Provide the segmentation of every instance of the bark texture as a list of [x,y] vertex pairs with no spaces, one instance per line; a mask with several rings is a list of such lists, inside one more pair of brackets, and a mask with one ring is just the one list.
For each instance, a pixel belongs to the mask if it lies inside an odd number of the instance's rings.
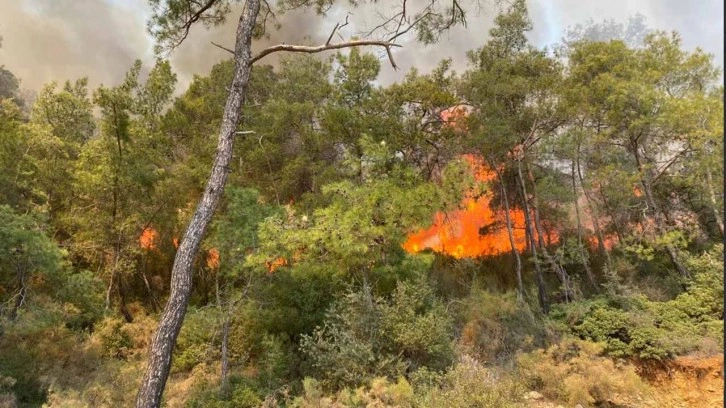
[[572,161],[571,166],[571,177],[574,199],[574,204],[576,216],[577,230],[578,250],[581,262],[585,270],[589,282],[596,293],[599,293],[599,288],[592,271],[589,261],[589,257],[585,248],[583,238],[583,228],[581,218],[581,213],[579,203],[579,192],[577,187],[576,176],[575,161]]
[[241,113],[241,109],[251,70],[251,42],[253,35],[253,29],[260,7],[260,0],[248,0],[239,20],[236,34],[235,57],[235,71],[224,111],[215,159],[207,185],[179,246],[172,269],[170,295],[150,347],[147,368],[137,395],[136,408],[160,408],[162,396],[169,373],[173,348],[182,325],[192,288],[192,265],[208,225],[221,198],[229,171],[229,165],[232,157],[234,137]]
[[521,159],[517,159],[517,170],[518,180],[520,184],[522,195],[522,202],[524,207],[525,223],[528,238],[534,260],[534,265],[537,285],[538,287],[538,297],[541,309],[544,314],[548,314],[549,310],[549,305],[542,271],[538,257],[537,250],[531,217],[530,216],[530,207],[528,201],[528,196],[526,187],[522,173]]
[[515,270],[517,281],[517,294],[520,301],[524,299],[525,294],[522,277],[522,268],[521,259],[516,248],[516,244],[514,239],[512,223],[510,215],[510,210],[505,183],[500,171],[494,165],[492,160],[490,160],[490,167],[494,169],[497,175],[499,181],[502,199],[505,209],[505,217],[507,230],[512,254],[515,259]]

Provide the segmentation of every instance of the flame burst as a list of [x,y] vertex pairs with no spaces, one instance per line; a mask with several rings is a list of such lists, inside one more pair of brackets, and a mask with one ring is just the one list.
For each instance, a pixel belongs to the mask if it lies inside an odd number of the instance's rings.
[[[474,192],[470,191],[466,195],[458,210],[446,213],[439,212],[435,214],[433,224],[430,228],[410,234],[403,246],[406,251],[413,253],[421,251],[428,248],[438,252],[446,253],[457,258],[488,256],[497,255],[511,251],[511,245],[507,230],[505,213],[501,210],[493,211],[490,205],[493,196],[490,191],[476,198]],[[525,221],[524,212],[513,208],[510,212],[510,217],[513,227],[513,233],[515,249],[521,252],[526,249]],[[466,155],[462,157],[468,162],[477,181],[491,184],[496,178],[496,173],[486,167],[478,157],[471,155]]]
[[139,244],[142,249],[146,249],[149,250],[157,248],[155,242],[158,237],[158,232],[154,229],[149,227],[144,229],[139,237]]
[[286,266],[289,264],[286,258],[279,257],[274,260],[270,262],[265,262],[265,265],[268,271],[268,273],[272,273],[277,269],[282,266]]
[[207,250],[206,262],[207,266],[211,269],[216,269],[219,267],[220,263],[220,256],[219,251],[215,248],[211,248],[208,252]]

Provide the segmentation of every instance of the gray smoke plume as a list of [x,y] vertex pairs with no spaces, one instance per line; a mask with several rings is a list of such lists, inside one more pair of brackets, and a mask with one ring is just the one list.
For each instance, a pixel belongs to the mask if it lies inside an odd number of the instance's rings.
[[3,37],[3,43],[0,49],[0,63],[22,80],[21,87],[37,90],[44,84],[53,80],[60,81],[88,76],[92,84],[104,83],[108,84],[119,83],[136,58],[150,60],[151,44],[144,31],[144,0],[133,0],[110,2],[95,0],[0,0],[0,33]]
[[[153,63],[153,41],[146,32],[146,19],[150,16],[146,0],[0,0],[0,35],[4,36],[0,56],[0,65],[4,65],[22,80],[22,87],[36,90],[51,80],[61,81],[87,76],[92,87],[102,83],[109,85],[118,84],[135,59],[142,58],[147,68]],[[723,68],[723,2],[716,0],[685,2],[681,0],[615,0],[588,2],[577,0],[529,0],[528,5],[535,28],[529,39],[538,46],[550,46],[560,41],[566,28],[591,19],[597,22],[610,18],[627,24],[628,18],[638,13],[643,14],[649,27],[654,29],[677,30],[682,34],[685,47],[691,49],[698,45],[715,55],[715,62]],[[452,58],[452,67],[461,72],[466,66],[465,52],[484,45],[498,9],[497,5],[506,6],[508,0],[464,0],[468,12],[467,27],[458,27],[443,36],[437,44],[425,46],[416,43],[413,33],[399,40],[404,47],[393,50],[399,70],[394,72],[381,49],[366,48],[380,56],[382,64],[380,83],[384,84],[399,80],[413,67],[425,73],[437,65],[443,58]],[[314,12],[296,12],[278,15],[281,30],[272,32],[270,38],[254,43],[255,50],[277,43],[323,44],[335,24],[344,22],[346,13],[351,12],[350,24],[339,31],[345,39],[376,26],[382,16],[390,16],[403,0],[380,0],[352,10],[343,0],[325,17],[316,16]],[[183,92],[195,74],[206,75],[214,64],[229,57],[228,53],[212,45],[212,41],[232,49],[240,6],[237,5],[224,25],[207,30],[203,27],[194,27],[186,41],[169,56],[179,80],[177,92]],[[407,0],[407,7],[413,9],[427,0]],[[279,56],[271,56],[262,63],[274,63]]]

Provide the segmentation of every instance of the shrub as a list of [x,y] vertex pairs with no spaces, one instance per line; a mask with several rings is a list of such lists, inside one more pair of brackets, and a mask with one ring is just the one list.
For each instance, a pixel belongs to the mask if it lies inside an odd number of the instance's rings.
[[604,343],[604,352],[613,357],[636,357],[647,360],[661,360],[696,351],[714,350],[714,344],[723,345],[723,265],[720,261],[723,251],[723,245],[716,245],[712,251],[686,259],[695,278],[688,284],[688,290],[672,300],[661,302],[650,301],[644,295],[610,295],[572,304],[555,306],[549,317],[551,327],[577,335],[581,338]]
[[529,388],[540,392],[549,399],[565,402],[571,406],[578,404],[587,405],[613,403],[626,396],[637,395],[647,392],[649,388],[636,373],[634,366],[626,364],[617,364],[610,358],[601,356],[603,345],[575,339],[568,339],[545,350],[539,350],[518,356],[518,366],[521,377]]
[[499,372],[485,367],[473,358],[464,356],[458,364],[445,374],[436,374],[424,369],[417,372],[412,376],[415,392],[415,405],[424,408],[450,407],[454,408],[477,407],[500,407],[504,408],[521,406],[522,396],[526,390],[522,383],[508,373]]
[[172,367],[173,371],[189,371],[197,365],[204,362],[218,361],[220,353],[219,348],[220,331],[219,327],[220,323],[219,310],[212,308],[197,310],[193,310],[187,313],[182,329],[178,337],[175,349],[175,355],[172,361]]
[[230,382],[230,395],[228,399],[221,398],[219,388],[207,382],[201,382],[191,394],[184,405],[187,408],[252,408],[259,407],[263,402],[260,393],[252,384],[237,377],[233,377]]
[[314,376],[321,379],[324,387],[335,390],[345,387],[356,387],[375,377],[396,378],[405,373],[407,368],[428,367],[441,370],[451,364],[454,354],[451,338],[451,321],[444,306],[434,295],[430,287],[423,280],[412,283],[400,283],[390,300],[374,296],[366,286],[361,292],[351,292],[340,299],[329,309],[323,326],[318,326],[311,336],[303,336],[301,347],[305,355],[310,359]]
[[117,318],[108,318],[101,322],[100,326],[96,332],[102,347],[106,354],[117,359],[125,359],[129,356],[130,352],[134,345],[133,341],[127,332],[123,329],[123,322]]
[[325,396],[321,389],[321,385],[316,379],[306,378],[303,382],[304,394],[294,400],[290,406],[300,408],[314,408],[372,407],[393,407],[406,408],[412,406],[413,390],[410,385],[403,377],[399,377],[396,383],[389,382],[386,378],[379,377],[371,380],[367,386],[362,386],[354,390],[347,388],[332,396]]
[[517,302],[516,293],[511,291],[500,295],[480,290],[475,290],[465,301],[461,310],[462,323],[463,327],[460,342],[463,347],[483,361],[497,361],[509,359],[514,356],[517,351],[527,351],[544,344],[545,333],[542,324],[537,319],[527,304]]

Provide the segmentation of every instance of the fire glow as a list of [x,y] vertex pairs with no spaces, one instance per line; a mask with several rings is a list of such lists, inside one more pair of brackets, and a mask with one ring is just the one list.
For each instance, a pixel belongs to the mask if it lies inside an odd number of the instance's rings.
[[[439,212],[435,214],[433,225],[427,229],[412,233],[403,245],[406,251],[413,253],[428,249],[448,254],[456,258],[460,258],[498,255],[512,250],[506,225],[506,216],[503,210],[492,210],[490,203],[494,195],[489,191],[478,197],[474,197],[474,192],[470,191],[466,195],[461,204],[459,209],[446,213]],[[510,209],[510,218],[512,223],[514,243],[517,251],[523,252],[526,247],[525,222],[524,212],[517,209]],[[471,155],[462,156],[469,165],[477,181],[492,185],[496,178],[496,173],[485,166],[478,157]]]

